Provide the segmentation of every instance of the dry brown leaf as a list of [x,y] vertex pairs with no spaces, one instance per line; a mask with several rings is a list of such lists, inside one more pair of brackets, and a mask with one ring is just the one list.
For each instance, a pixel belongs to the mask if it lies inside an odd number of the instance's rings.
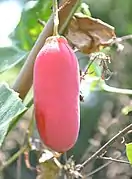
[[114,27],[111,26],[98,19],[92,18],[82,14],[83,13],[76,13],[72,19],[65,34],[66,37],[71,45],[78,48],[81,52],[89,54],[89,53],[96,52],[100,50],[100,47],[104,47],[109,46],[116,37],[114,30]]

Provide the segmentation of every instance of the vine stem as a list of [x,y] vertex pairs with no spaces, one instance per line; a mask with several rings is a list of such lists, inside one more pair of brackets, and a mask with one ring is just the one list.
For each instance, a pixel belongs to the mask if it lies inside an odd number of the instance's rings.
[[0,165],[0,171],[1,173],[4,169],[5,168],[7,167],[12,163],[27,150],[29,150],[30,146],[31,148],[30,144],[29,139],[32,135],[33,129],[33,125],[34,117],[33,119],[34,114],[34,110],[33,109],[32,118],[29,123],[29,125],[27,131],[27,135],[25,137],[25,141],[27,136],[28,140],[24,146],[20,148],[20,150],[14,154],[10,159],[9,157],[9,161],[8,159],[1,167]]
[[[111,161],[109,161],[106,163],[100,166],[94,170],[84,176],[87,178],[102,170],[107,167],[107,166],[113,162],[114,161],[109,160]],[[121,157],[120,153],[117,157],[116,155],[116,159],[119,159]]]
[[85,175],[85,178],[87,178],[97,173],[105,168],[110,164],[112,163],[112,161],[108,161],[108,162],[102,165],[96,169]]
[[108,85],[103,82],[101,85],[101,88],[106,91],[109,92],[117,93],[122,94],[132,95],[132,90],[128,89],[124,89],[113,87],[112,87]]
[[98,150],[89,158],[81,164],[78,165],[80,166],[76,168],[80,169],[84,167],[90,162],[95,159],[103,153],[103,151],[107,150],[117,139],[118,138],[124,136],[128,131],[132,129],[132,124],[129,125],[123,129],[123,130],[118,133],[112,138],[104,145]]
[[4,169],[5,168],[15,161],[16,159],[28,149],[28,148],[27,144],[26,146],[24,146],[17,152],[6,162],[0,167],[0,171],[1,173]]

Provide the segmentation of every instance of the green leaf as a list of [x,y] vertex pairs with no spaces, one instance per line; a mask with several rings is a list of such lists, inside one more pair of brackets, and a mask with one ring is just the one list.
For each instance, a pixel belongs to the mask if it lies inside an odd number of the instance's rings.
[[14,118],[12,122],[11,122],[9,127],[8,130],[7,134],[15,127],[17,123],[28,109],[29,108],[33,105],[33,99],[32,97],[26,105],[26,109],[16,117]]
[[[19,23],[15,30],[10,36],[10,37],[17,46],[21,49],[27,50],[27,51],[31,50],[31,49],[42,30],[43,29],[42,24],[41,26],[38,22],[38,19],[40,19],[43,21],[47,22],[52,12],[51,5],[52,7],[52,1],[42,0],[38,0],[38,2],[34,4],[32,0],[32,2],[26,2],[24,5],[20,22]],[[32,5],[32,9],[31,7]]]
[[7,84],[1,84],[0,87],[0,146],[1,146],[6,136],[11,123],[12,123],[16,116],[20,115],[22,113],[26,110],[26,108],[19,97],[18,98],[18,93],[14,92],[12,89],[11,90]]
[[4,47],[0,48],[0,73],[5,71],[13,67],[24,59],[27,53],[24,51],[18,49],[18,48],[11,46],[13,47]]
[[125,106],[122,110],[122,113],[125,115],[129,115],[132,111],[132,105],[127,105],[129,106]]
[[126,143],[126,154],[128,159],[131,165],[132,163],[132,143],[128,143],[127,145]]

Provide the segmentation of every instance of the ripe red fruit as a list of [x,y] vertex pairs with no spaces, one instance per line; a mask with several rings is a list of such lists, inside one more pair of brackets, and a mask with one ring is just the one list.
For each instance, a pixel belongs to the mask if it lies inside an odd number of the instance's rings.
[[34,91],[34,101],[36,122],[40,136],[45,145],[54,150],[58,152],[64,152],[68,150],[73,147],[76,142],[78,136],[80,124],[80,117],[79,96],[79,92],[80,78],[79,71],[78,62],[74,53],[68,44],[67,40],[63,37],[53,36],[47,39],[45,44],[39,53],[36,59],[34,67],[34,79],[33,83]]

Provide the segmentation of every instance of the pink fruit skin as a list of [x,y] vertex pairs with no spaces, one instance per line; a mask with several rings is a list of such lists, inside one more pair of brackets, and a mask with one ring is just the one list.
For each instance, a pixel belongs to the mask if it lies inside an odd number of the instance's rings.
[[46,146],[55,151],[60,152],[64,152],[68,150],[73,147],[77,140],[80,126],[80,112],[79,99],[80,83],[79,68],[77,59],[71,48],[68,44],[67,40],[63,37],[58,37],[54,36],[48,38],[45,44],[39,53],[36,59],[34,67],[34,79],[33,81],[34,97],[35,115],[38,131],[42,140]]

